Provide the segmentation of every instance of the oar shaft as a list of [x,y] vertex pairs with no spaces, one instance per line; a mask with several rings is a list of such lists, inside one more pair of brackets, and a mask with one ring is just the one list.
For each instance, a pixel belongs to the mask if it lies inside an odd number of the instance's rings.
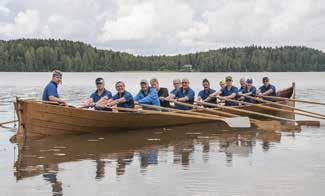
[[[318,113],[305,110],[301,109],[286,105],[270,101],[254,97],[250,96],[242,95],[248,98],[250,98],[261,102],[268,103],[273,105],[282,107],[298,111],[303,112],[308,114],[299,113],[295,112],[294,113],[305,116],[321,119],[325,119],[325,115]],[[306,115],[309,114],[316,115],[316,116]],[[316,117],[318,116],[322,116],[320,117]]]
[[9,124],[14,123],[19,121],[17,120],[11,120],[13,121],[9,121],[0,123],[0,126],[2,126],[6,124]]
[[297,99],[291,99],[282,97],[270,96],[264,96],[262,97],[268,98],[280,100],[284,100],[298,102],[310,104],[312,104],[325,105],[325,103],[318,102],[314,101],[301,100]]
[[227,110],[249,114],[258,115],[256,116],[261,116],[277,120],[293,122],[297,122],[296,121],[292,119],[284,118],[280,117],[267,114],[257,112],[246,110],[241,109],[228,106],[223,106],[215,104],[208,103],[204,102],[202,102],[202,104],[210,106],[212,106]]
[[[314,116],[315,115],[318,115],[311,112],[313,114],[315,114],[313,115],[311,115],[299,112],[295,112],[294,110],[292,111],[279,108],[276,108],[259,104],[254,104],[242,101],[235,100],[231,99],[223,98],[224,99],[227,101],[238,103],[250,105],[255,105],[253,106],[257,107],[274,111],[283,112],[292,114],[296,114],[298,115],[310,117],[314,118],[321,119],[325,120],[325,118],[324,117]],[[253,99],[255,97],[248,97]],[[280,104],[282,105],[280,106],[286,106],[284,105]],[[259,102],[259,99],[255,99],[258,100]],[[296,110],[298,109],[296,108],[295,108]],[[291,110],[291,107],[290,108]],[[293,107],[292,108],[293,110]]]

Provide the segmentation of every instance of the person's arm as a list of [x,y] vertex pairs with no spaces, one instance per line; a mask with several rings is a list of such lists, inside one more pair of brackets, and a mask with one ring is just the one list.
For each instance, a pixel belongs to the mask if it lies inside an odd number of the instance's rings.
[[274,92],[274,89],[272,88],[270,89],[260,95],[264,96],[267,96]]
[[55,96],[57,96],[57,89],[53,86],[49,86],[48,90],[47,88],[48,99],[49,101],[56,102],[65,106],[69,105],[67,103],[67,102]]
[[134,101],[138,101],[138,100],[142,99],[141,92],[140,90],[137,95],[134,97]]
[[217,97],[222,93],[221,90],[219,91],[217,91],[209,95],[204,101],[205,102],[207,102],[211,100],[212,98]]

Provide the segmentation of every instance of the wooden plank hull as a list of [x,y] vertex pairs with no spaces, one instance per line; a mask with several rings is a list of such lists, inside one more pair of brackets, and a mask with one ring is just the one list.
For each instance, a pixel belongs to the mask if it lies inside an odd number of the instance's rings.
[[97,132],[106,132],[124,130],[147,129],[151,128],[164,127],[178,126],[192,124],[207,123],[211,123],[211,122],[225,125],[225,122],[208,119],[205,119],[193,116],[179,116],[174,113],[166,112],[139,113],[135,112],[109,112],[89,110],[65,107],[33,101],[28,101],[18,100],[16,104],[16,110],[18,114],[19,124],[19,129],[16,135],[18,137],[31,137],[55,135],[66,134],[73,134]]

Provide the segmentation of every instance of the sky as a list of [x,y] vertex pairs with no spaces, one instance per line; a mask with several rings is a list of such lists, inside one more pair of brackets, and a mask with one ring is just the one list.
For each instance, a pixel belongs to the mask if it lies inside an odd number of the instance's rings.
[[325,0],[319,0],[0,0],[0,39],[5,40],[21,38],[47,38],[77,40],[91,44],[95,47],[127,52],[139,55],[165,55],[181,54],[225,47],[237,47],[253,45],[270,46],[276,46],[291,45],[312,47],[325,51]]

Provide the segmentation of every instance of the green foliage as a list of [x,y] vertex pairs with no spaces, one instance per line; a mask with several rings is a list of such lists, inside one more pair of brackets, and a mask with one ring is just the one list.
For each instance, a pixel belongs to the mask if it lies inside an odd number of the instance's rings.
[[35,39],[18,39],[20,40],[0,41],[0,71],[50,71],[54,69],[59,69],[63,71],[89,72],[90,71],[177,71],[182,70],[182,66],[189,64],[193,66],[193,70],[207,72],[230,72],[251,71],[255,72],[268,71],[277,71],[281,72],[292,71],[325,71],[325,53],[315,49],[304,47],[289,46],[274,48],[253,46],[238,48],[225,48],[203,52],[199,52],[191,54],[171,56],[136,56],[131,54],[106,50],[98,49],[82,42],[76,42],[65,40],[57,40],[51,39],[47,40]]

